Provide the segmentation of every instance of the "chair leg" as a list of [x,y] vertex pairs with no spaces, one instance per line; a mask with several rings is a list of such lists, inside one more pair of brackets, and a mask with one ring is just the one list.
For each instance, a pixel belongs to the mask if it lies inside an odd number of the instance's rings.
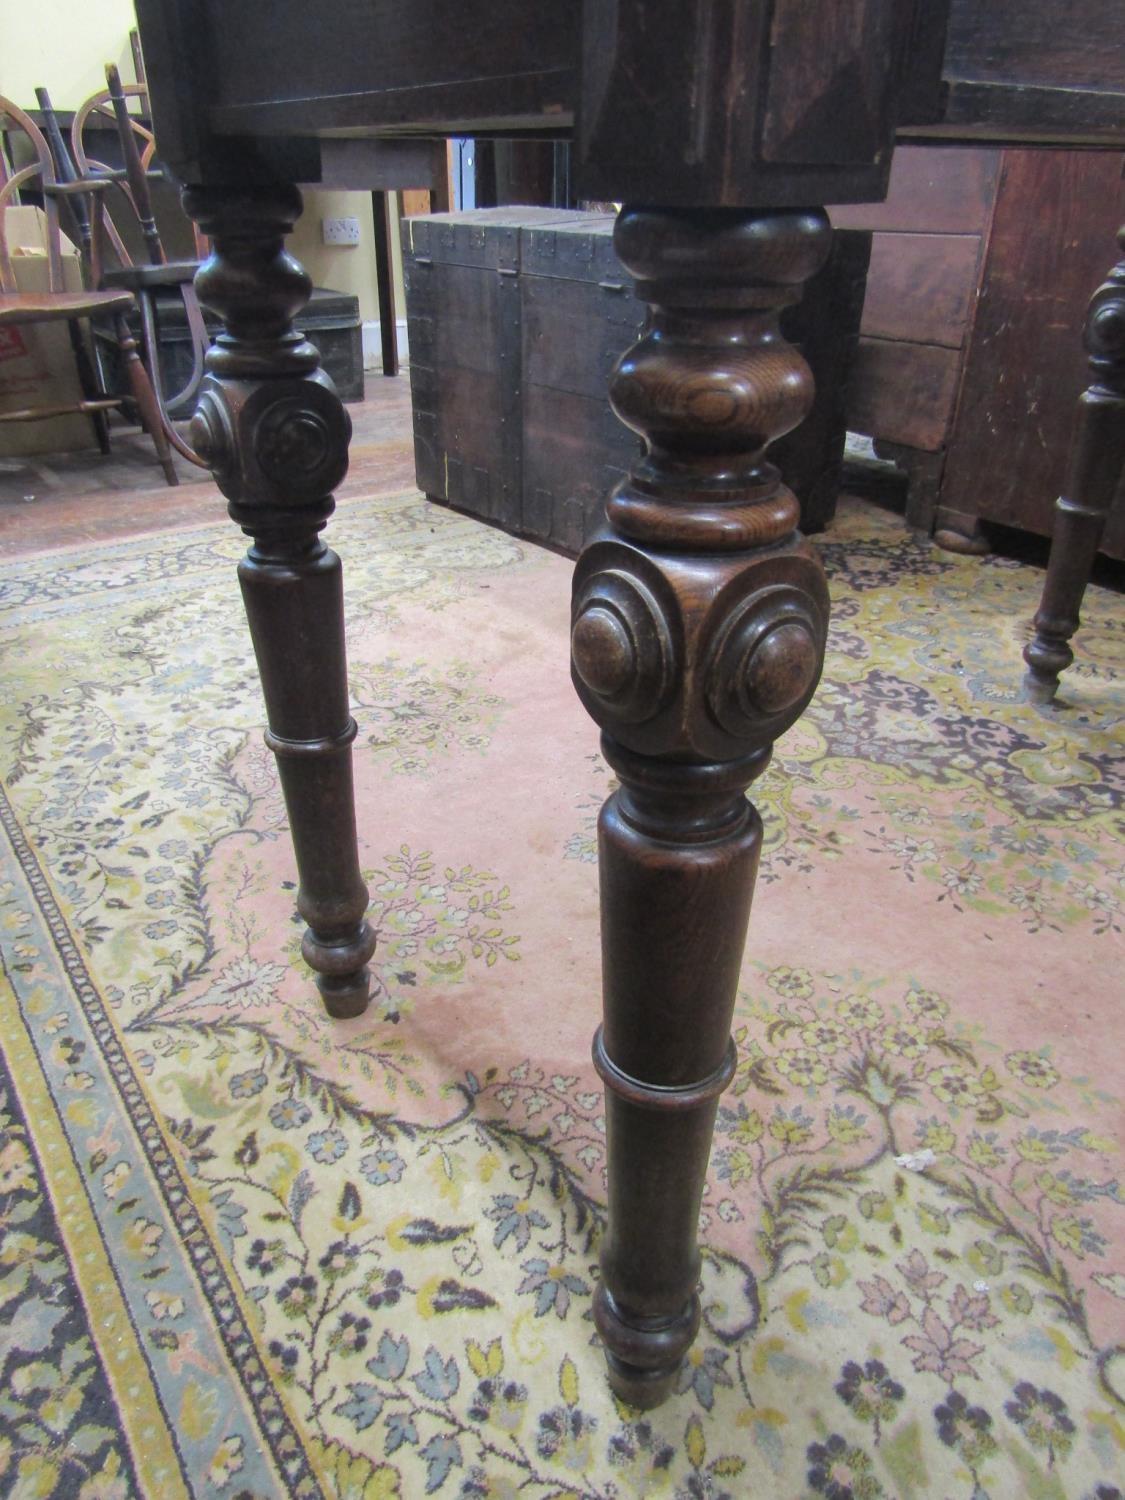
[[179,478],[174,465],[171,448],[164,429],[162,414],[148,373],[138,354],[136,340],[130,330],[125,315],[117,315],[115,325],[131,390],[146,429],[151,436],[168,484],[172,486],[178,485]]
[[[1041,601],[1034,622],[1034,636],[1022,653],[1029,669],[1024,682],[1030,700],[1048,704],[1057,692],[1060,674],[1075,658],[1069,643],[1080,623],[1079,611],[1111,504],[1125,468],[1125,259],[1119,262],[1091,299],[1083,335],[1093,381],[1079,399],[1066,485],[1056,504],[1052,547]],[[1125,226],[1118,233],[1119,246],[1125,252]]]
[[[67,319],[67,326],[77,374],[84,398],[89,401],[98,399],[103,393],[98,383],[84,340],[80,323],[77,319]],[[110,443],[107,417],[104,411],[100,410],[89,413],[96,441],[102,454],[108,456],[110,452]]]
[[142,357],[156,400],[162,411],[167,411],[159,358],[159,339],[154,300],[150,291],[142,287],[136,294],[136,298],[140,316]]

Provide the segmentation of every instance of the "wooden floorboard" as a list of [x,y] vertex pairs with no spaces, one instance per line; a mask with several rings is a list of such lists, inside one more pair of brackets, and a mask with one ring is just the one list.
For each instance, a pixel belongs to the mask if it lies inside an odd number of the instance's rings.
[[[111,454],[105,458],[93,447],[76,452],[25,457],[0,457],[0,558],[215,521],[225,515],[225,503],[208,474],[177,458],[178,487],[166,486],[150,440],[138,430],[114,425]],[[389,380],[376,373],[367,376],[365,400],[347,407],[353,426],[349,473],[336,495],[340,503],[383,489],[406,488],[415,483],[409,378],[405,373]]]

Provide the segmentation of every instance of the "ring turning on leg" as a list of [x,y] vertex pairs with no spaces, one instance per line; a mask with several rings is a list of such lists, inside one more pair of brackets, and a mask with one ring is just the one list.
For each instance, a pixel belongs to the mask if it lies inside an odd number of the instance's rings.
[[[1029,669],[1024,682],[1033,702],[1049,703],[1057,692],[1059,676],[1075,658],[1069,642],[1079,627],[1079,611],[1111,504],[1125,468],[1125,262],[1123,258],[1095,293],[1088,310],[1083,336],[1093,382],[1079,399],[1066,485],[1056,504],[1052,547],[1042,597],[1034,622],[1034,634],[1023,654]],[[1118,233],[1119,248],[1125,253],[1125,226]]]
[[266,742],[275,753],[291,827],[299,879],[298,908],[309,925],[301,946],[331,1016],[348,1017],[361,1013],[369,1000],[369,961],[376,939],[365,919],[368,897],[358,864],[351,754],[356,729],[348,708],[341,562],[319,536],[334,508],[332,490],[346,474],[350,421],[313,348],[292,324],[312,291],[308,275],[284,249],[284,238],[302,209],[296,188],[188,188],[184,205],[215,247],[195,279],[201,303],[218,312],[226,325],[209,354],[191,439],[228,499],[230,515],[253,540],[238,573],[269,717]]
[[620,781],[598,821],[605,1014],[593,1050],[607,1098],[609,1209],[595,1309],[615,1391],[634,1406],[653,1407],[668,1396],[700,1322],[697,1224],[719,1096],[733,1074],[732,1016],[761,844],[761,821],[744,793],[768,763],[773,740],[796,721],[814,692],[823,658],[829,604],[822,569],[798,531],[799,506],[764,456],[768,442],[800,423],[812,403],[812,379],[802,357],[779,335],[778,316],[827,257],[831,230],[822,212],[693,211],[625,208],[617,222],[614,245],[652,311],[646,333],[619,361],[609,383],[617,414],[644,438],[644,454],[607,500],[606,523],[593,537],[576,567],[572,616],[572,678],[582,702],[603,731],[603,750]]

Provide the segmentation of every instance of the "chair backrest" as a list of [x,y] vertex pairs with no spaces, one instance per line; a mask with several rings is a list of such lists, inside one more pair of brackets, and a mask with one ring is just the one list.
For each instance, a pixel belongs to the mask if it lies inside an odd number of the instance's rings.
[[[107,85],[112,105],[129,192],[140,224],[150,264],[159,265],[167,262],[154,216],[147,172],[155,150],[153,133],[130,115],[127,96],[116,66],[110,63],[106,68]],[[143,151],[138,146],[138,139],[146,141]],[[138,84],[137,88],[144,94],[144,85]]]
[[[105,89],[89,97],[75,113],[71,127],[71,152],[78,173],[84,178],[107,178],[114,182],[126,200],[132,215],[140,224],[149,260],[157,265],[164,260],[145,184],[141,203],[137,202],[136,179],[130,173],[129,150],[138,163],[142,182],[155,154],[155,143],[152,131],[128,111],[128,100],[137,99],[147,108],[147,90],[143,84],[123,84],[117,79],[116,90]],[[125,162],[124,169],[112,166],[90,153],[85,135],[92,124],[111,127],[116,134]],[[133,260],[107,209],[104,227],[107,243],[121,266],[133,265]],[[122,102],[116,106],[112,92],[119,92]]]
[[[141,230],[142,256],[152,266],[164,266],[166,257],[151,200],[150,182],[164,175],[157,170],[156,145],[151,128],[129,110],[130,101],[137,101],[143,115],[148,111],[148,94],[143,83],[123,84],[113,64],[104,69],[110,87],[90,97],[78,110],[71,125],[71,152],[78,172],[86,178],[107,177],[120,191],[107,200],[105,236],[120,266],[133,264],[125,239],[138,250],[132,228]],[[121,166],[111,166],[99,157],[90,141],[91,128],[109,125],[114,129]],[[126,202],[130,222],[114,225],[114,204]],[[207,253],[207,247],[193,224],[192,233],[196,261]]]
[[[42,193],[42,205],[46,221],[49,288],[52,293],[64,291],[57,198],[49,191],[56,183],[56,175],[49,146],[41,131],[26,113],[7,98],[0,96],[0,129],[6,138],[7,150],[0,150],[0,290],[11,293],[17,290],[6,228],[6,210],[15,204],[21,191],[37,181]],[[30,146],[31,160],[21,168],[14,165],[25,153],[12,151],[12,144],[21,137],[25,137]]]

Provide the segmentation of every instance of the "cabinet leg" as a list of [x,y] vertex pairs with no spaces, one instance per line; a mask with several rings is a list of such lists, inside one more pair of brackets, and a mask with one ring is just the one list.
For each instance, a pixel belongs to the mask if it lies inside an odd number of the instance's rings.
[[619,361],[609,384],[614,409],[645,441],[645,454],[608,499],[605,524],[593,535],[576,567],[572,620],[573,679],[581,700],[603,730],[603,750],[621,780],[599,822],[605,1014],[593,1051],[607,1094],[609,1213],[595,1313],[615,1391],[632,1404],[650,1408],[667,1397],[699,1324],[697,1223],[719,1094],[733,1075],[734,1053],[729,1033],[760,848],[761,824],[744,791],[768,763],[773,740],[799,718],[819,679],[827,624],[827,594],[819,561],[797,531],[798,503],[763,456],[769,441],[798,425],[812,404],[812,378],[802,358],[780,335],[777,319],[827,257],[831,232],[823,213],[627,209],[618,217],[614,246],[653,311],[646,333]]
[[939,505],[936,509],[934,520],[934,543],[944,550],[967,556],[984,556],[990,552],[990,545],[984,533],[978,516]]
[[220,314],[226,325],[209,354],[190,438],[228,499],[230,514],[253,541],[238,571],[270,723],[265,739],[275,753],[289,817],[299,876],[298,908],[309,925],[302,946],[330,1015],[344,1017],[361,1013],[369,998],[368,962],[376,942],[365,918],[368,896],[358,865],[350,746],[357,730],[348,709],[341,562],[319,537],[334,507],[332,491],[346,473],[350,421],[314,349],[293,326],[293,319],[310,297],[311,281],[283,245],[302,208],[297,189],[192,188],[185,192],[185,207],[215,248],[195,279],[200,301]]
[[[1057,692],[1059,675],[1074,661],[1070,641],[1080,625],[1079,612],[1111,504],[1125,468],[1125,259],[1121,260],[1094,295],[1086,319],[1083,337],[1093,381],[1079,399],[1065,489],[1056,504],[1052,545],[1043,593],[1034,621],[1034,636],[1023,652],[1028,668],[1024,686],[1031,701],[1048,704]],[[1125,253],[1125,226],[1118,233],[1119,246]]]

